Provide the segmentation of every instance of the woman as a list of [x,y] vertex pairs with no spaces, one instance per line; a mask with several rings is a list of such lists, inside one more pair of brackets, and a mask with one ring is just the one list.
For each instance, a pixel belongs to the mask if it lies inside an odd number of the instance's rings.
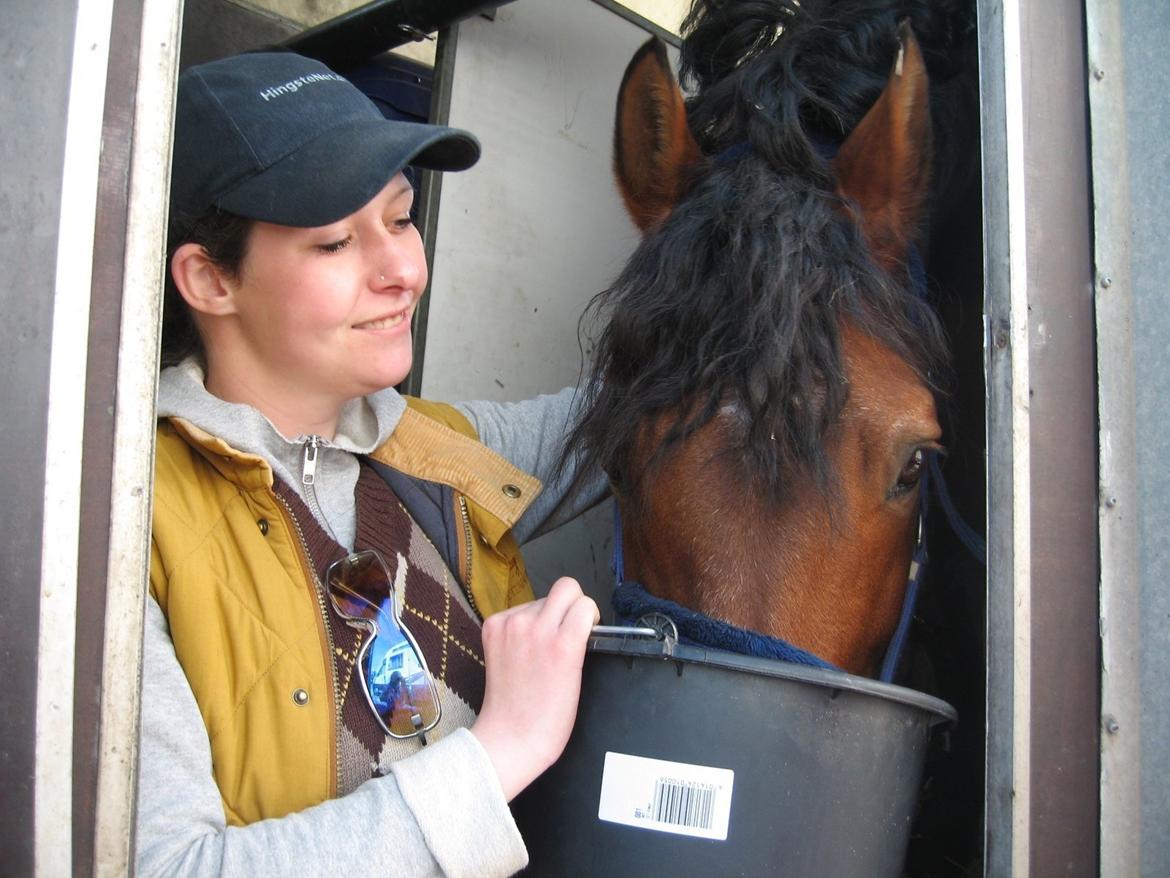
[[575,717],[584,647],[598,609],[571,578],[558,579],[545,599],[535,602],[516,544],[595,503],[601,486],[567,498],[562,480],[546,485],[572,405],[570,392],[514,404],[441,405],[402,398],[393,389],[411,368],[411,316],[428,278],[421,240],[409,217],[413,193],[401,170],[406,164],[460,171],[478,160],[479,145],[466,131],[388,121],[353,86],[320,64],[290,53],[256,53],[191,68],[179,80],[171,203],[171,257],[159,406],[151,579],[144,657],[137,866],[139,874],[510,874],[528,859],[506,803],[560,755]]

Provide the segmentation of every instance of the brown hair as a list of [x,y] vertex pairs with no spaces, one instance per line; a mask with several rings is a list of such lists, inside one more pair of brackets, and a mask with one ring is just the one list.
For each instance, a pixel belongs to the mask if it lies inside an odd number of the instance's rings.
[[176,365],[188,357],[195,356],[206,366],[205,349],[189,307],[178,290],[171,273],[170,264],[176,250],[185,243],[194,243],[204,248],[208,256],[218,269],[231,278],[238,278],[247,251],[254,220],[214,209],[210,213],[181,224],[173,223],[168,240],[162,328],[161,367]]

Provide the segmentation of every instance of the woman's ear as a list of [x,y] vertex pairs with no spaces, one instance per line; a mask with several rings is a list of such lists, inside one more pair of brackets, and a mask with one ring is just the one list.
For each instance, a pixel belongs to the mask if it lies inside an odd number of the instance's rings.
[[210,257],[202,245],[189,242],[178,246],[171,259],[170,270],[177,289],[189,306],[197,313],[218,316],[235,313],[234,293],[235,285],[231,278],[226,276]]

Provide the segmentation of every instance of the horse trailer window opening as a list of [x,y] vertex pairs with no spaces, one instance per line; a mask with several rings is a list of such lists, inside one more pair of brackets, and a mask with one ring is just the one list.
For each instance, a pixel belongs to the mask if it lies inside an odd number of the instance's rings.
[[[985,653],[976,713],[985,727],[974,861],[954,864],[954,875],[1162,875],[1170,873],[1170,803],[1157,780],[1170,765],[1168,600],[1167,402],[1166,205],[1170,203],[1166,45],[1170,21],[1158,4],[1088,0],[1071,8],[1051,0],[978,0],[983,309],[969,316],[986,405],[963,424],[985,436],[987,585],[969,619]],[[142,612],[147,581],[157,357],[174,83],[182,64],[304,35],[270,0],[108,0],[74,3],[8,9],[0,47],[8,62],[0,152],[0,254],[5,270],[5,483],[10,487],[2,526],[5,566],[3,760],[3,848],[12,874],[132,873]],[[611,0],[510,0],[497,6],[451,1],[487,14],[446,27],[435,42],[431,119],[470,126],[477,97],[527,89],[560,118],[552,131],[531,134],[585,162],[573,192],[609,238],[596,248],[587,283],[616,271],[636,236],[620,223],[602,143],[610,137],[573,92],[552,95],[536,70],[552,69],[599,92],[612,91],[629,49],[653,32],[678,46],[671,29]],[[559,325],[577,304],[557,298],[546,279],[554,274],[535,232],[565,236],[555,205],[505,212],[542,218],[526,247],[489,268],[496,280],[529,269],[537,279],[478,289],[465,208],[513,202],[487,169],[479,179],[424,180],[419,214],[439,294],[417,323],[420,365],[406,387],[414,393],[515,397],[570,378],[579,356]],[[565,563],[606,589],[612,536],[600,513],[567,539],[534,548],[532,570],[541,577]],[[479,375],[459,384],[461,319],[495,292],[512,301],[517,316],[483,318],[496,336]],[[553,199],[538,160],[521,158],[511,184]],[[570,357],[534,368],[527,356]],[[400,0],[376,0],[381,10],[410,5]]]

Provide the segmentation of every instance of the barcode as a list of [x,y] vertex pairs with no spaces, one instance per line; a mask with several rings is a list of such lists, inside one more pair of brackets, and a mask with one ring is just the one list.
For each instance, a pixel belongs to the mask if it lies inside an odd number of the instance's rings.
[[712,825],[716,789],[714,785],[689,782],[666,778],[659,778],[655,783],[655,787],[651,813],[653,819],[658,822],[673,825],[704,829],[710,829]]
[[598,804],[598,819],[645,830],[723,841],[727,841],[734,787],[734,770],[658,759],[608,751],[606,755]]

